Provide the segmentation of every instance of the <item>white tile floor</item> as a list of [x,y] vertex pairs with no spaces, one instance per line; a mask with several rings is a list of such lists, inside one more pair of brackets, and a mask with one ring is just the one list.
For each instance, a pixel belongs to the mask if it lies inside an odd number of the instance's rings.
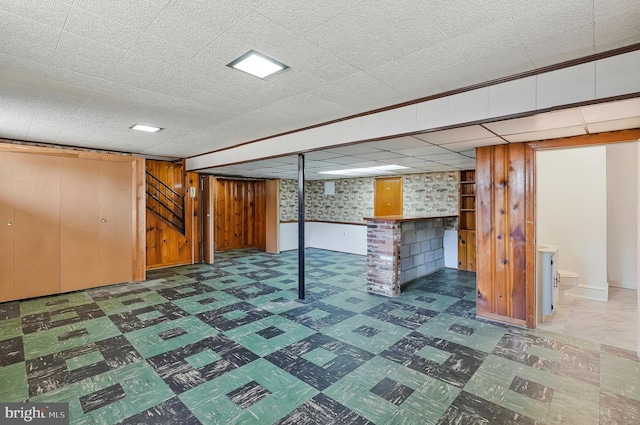
[[637,340],[638,336],[638,314],[636,290],[609,287],[609,302],[604,302],[584,299],[561,294],[559,303],[553,315],[547,318],[544,323],[539,324],[539,328],[568,335],[582,338],[609,345],[634,351],[638,350]]

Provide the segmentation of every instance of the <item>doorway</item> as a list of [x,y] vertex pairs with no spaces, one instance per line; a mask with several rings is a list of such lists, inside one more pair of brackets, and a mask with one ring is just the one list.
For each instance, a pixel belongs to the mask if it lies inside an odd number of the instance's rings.
[[[538,328],[577,337],[633,351],[637,349],[638,338],[637,305],[637,277],[638,169],[638,144],[634,142],[565,149],[558,149],[536,152],[536,214],[538,322]],[[554,292],[543,291],[545,281],[554,284]],[[552,281],[544,278],[553,269]],[[545,303],[553,304],[553,311],[547,306],[545,315]]]

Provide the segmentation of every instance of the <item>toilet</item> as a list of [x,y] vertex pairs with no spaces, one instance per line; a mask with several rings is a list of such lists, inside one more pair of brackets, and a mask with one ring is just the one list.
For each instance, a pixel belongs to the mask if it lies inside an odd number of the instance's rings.
[[579,274],[575,272],[566,270],[559,269],[558,272],[560,290],[563,291],[570,289],[578,285],[579,279]]

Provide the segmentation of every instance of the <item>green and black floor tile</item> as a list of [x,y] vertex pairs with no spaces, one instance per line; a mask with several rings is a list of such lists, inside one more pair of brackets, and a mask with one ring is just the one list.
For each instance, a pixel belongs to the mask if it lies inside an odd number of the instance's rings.
[[216,254],[216,265],[193,265],[150,271],[146,282],[117,285],[38,299],[0,304],[0,402],[69,402],[71,424],[323,424],[627,424],[640,422],[640,365],[636,353],[554,333],[522,329],[475,319],[475,274],[446,269],[407,284],[399,297],[391,299],[366,293],[366,257],[312,249],[307,250],[307,300],[297,301],[297,253],[293,251],[275,255],[249,249]]

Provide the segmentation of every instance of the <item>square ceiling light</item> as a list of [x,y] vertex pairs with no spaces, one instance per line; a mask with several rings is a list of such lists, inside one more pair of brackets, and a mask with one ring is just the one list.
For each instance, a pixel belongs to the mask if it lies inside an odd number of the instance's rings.
[[249,51],[227,65],[228,66],[242,71],[262,79],[281,71],[288,69],[288,66],[277,61],[253,50]]
[[134,125],[129,128],[135,130],[140,131],[154,133],[159,131],[163,128],[149,126],[137,124]]

